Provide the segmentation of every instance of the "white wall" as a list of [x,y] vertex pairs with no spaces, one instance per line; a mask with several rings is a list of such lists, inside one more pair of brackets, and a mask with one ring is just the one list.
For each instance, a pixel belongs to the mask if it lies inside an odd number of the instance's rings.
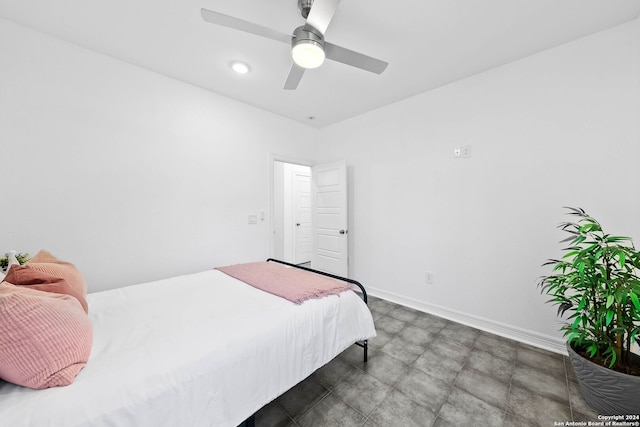
[[[351,275],[370,287],[371,293],[558,351],[562,349],[554,307],[546,305],[536,286],[538,276],[549,272],[539,266],[545,259],[560,255],[558,223],[564,219],[562,206],[580,206],[601,220],[611,233],[631,235],[640,243],[640,126],[640,25],[639,20],[542,53],[323,129],[316,159],[321,161],[345,158],[351,170],[350,225]],[[453,159],[454,147],[472,145],[471,159]],[[434,273],[435,285],[424,284],[426,271]]]
[[[93,291],[190,272],[228,263],[262,259],[269,255],[269,220],[249,227],[246,216],[269,208],[270,154],[320,161],[346,159],[349,166],[351,273],[375,294],[548,347],[560,344],[554,310],[536,290],[536,278],[546,271],[538,266],[547,258],[561,253],[555,225],[563,219],[561,205],[580,205],[601,219],[611,232],[631,235],[639,242],[640,183],[640,25],[637,21],[554,49],[318,131],[262,111],[0,20],[0,170],[3,183],[0,222],[0,248],[32,252],[44,247],[77,264],[85,274]],[[472,159],[453,160],[453,147],[472,145]],[[424,271],[434,272],[435,286],[424,285]]]
[[269,220],[248,226],[247,215],[269,210],[270,153],[308,159],[317,130],[168,78],[58,40],[0,19],[0,150],[2,207],[0,217],[0,252],[12,249],[33,254],[42,247],[75,264],[85,273],[90,292],[205,269],[229,263],[259,260],[269,256]]

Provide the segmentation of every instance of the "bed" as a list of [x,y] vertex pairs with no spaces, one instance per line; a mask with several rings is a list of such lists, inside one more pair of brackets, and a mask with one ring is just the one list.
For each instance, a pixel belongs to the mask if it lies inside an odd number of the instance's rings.
[[355,343],[363,346],[366,361],[366,341],[376,335],[372,318],[366,304],[366,290],[348,291],[296,304],[253,287],[217,269],[86,295],[93,329],[93,344],[88,362],[69,386],[35,390],[0,381],[0,424],[4,426],[70,427],[75,426],[191,426],[237,426],[246,421],[250,424],[254,413]]

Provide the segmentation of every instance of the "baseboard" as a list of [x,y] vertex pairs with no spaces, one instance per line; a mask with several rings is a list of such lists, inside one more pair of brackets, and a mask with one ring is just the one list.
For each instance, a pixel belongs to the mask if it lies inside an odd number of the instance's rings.
[[494,334],[540,348],[560,354],[567,355],[567,353],[564,340],[509,325],[436,305],[423,302],[394,293],[373,288],[367,287],[367,293],[373,296],[395,303],[472,327]]

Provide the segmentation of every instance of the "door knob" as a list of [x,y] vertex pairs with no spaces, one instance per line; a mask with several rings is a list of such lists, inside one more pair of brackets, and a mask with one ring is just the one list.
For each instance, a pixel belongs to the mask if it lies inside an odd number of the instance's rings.
[[347,233],[347,231],[343,229],[341,230],[339,230],[339,234],[343,235]]
[[300,226],[301,224],[300,223],[296,223],[296,226]]

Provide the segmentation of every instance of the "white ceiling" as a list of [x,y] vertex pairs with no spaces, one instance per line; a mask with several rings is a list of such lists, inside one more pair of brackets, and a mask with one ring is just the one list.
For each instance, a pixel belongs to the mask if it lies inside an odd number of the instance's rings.
[[[285,44],[209,24],[201,19],[200,8],[211,9],[287,33],[303,23],[294,0],[0,0],[0,16],[9,20],[90,49],[313,126],[322,127],[547,49],[637,18],[640,13],[640,0],[342,0],[325,35],[327,41],[390,62],[383,75],[373,74],[328,60],[320,68],[306,72],[296,92],[282,90],[291,65],[289,47]],[[248,75],[237,75],[228,68],[233,59],[249,63],[252,70]]]

